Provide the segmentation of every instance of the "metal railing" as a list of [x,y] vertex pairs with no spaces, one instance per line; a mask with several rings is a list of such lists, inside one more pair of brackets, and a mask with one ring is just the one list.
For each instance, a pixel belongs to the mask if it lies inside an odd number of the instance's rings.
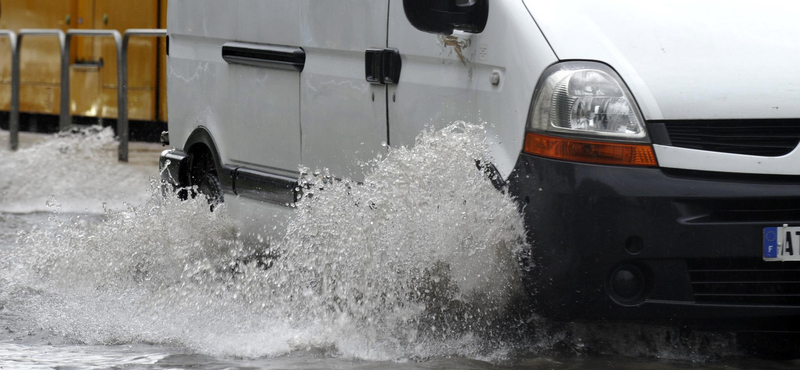
[[17,36],[13,31],[5,30],[0,30],[0,36],[4,36],[9,38],[10,49],[11,53],[11,97],[9,119],[10,145],[10,149],[14,151],[18,149],[19,114],[19,85],[20,73],[17,43]]
[[0,30],[0,36],[8,36],[10,41],[12,59],[11,102],[9,124],[11,150],[18,150],[19,115],[20,95],[20,49],[22,45],[23,36],[58,36],[60,41],[61,67],[61,87],[59,129],[63,131],[69,129],[71,125],[69,64],[70,60],[70,44],[73,36],[97,37],[113,37],[116,45],[118,66],[117,71],[118,114],[117,123],[117,131],[120,143],[118,153],[118,160],[128,162],[129,125],[128,116],[128,49],[130,37],[140,36],[149,37],[163,37],[167,35],[166,30],[162,29],[130,29],[125,32],[124,37],[116,30],[93,30],[71,29],[66,32],[56,29],[21,29],[18,34],[8,30]]
[[121,86],[119,94],[118,113],[118,134],[120,138],[119,157],[119,161],[128,161],[129,124],[128,119],[128,50],[129,42],[131,37],[166,37],[168,32],[164,29],[130,29],[125,31],[122,43],[122,54],[121,59],[118,59],[118,85]]

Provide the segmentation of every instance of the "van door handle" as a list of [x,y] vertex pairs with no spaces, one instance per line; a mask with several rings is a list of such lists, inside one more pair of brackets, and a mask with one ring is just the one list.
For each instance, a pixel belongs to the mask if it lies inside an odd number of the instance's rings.
[[365,69],[366,79],[369,83],[378,85],[383,84],[398,84],[402,68],[402,62],[400,52],[396,49],[387,48],[385,49],[367,49],[365,52]]
[[303,71],[306,57],[304,50],[299,47],[278,45],[246,43],[240,42],[226,42],[222,48],[222,56],[225,61],[230,64],[239,64],[257,67],[280,69],[301,72]]

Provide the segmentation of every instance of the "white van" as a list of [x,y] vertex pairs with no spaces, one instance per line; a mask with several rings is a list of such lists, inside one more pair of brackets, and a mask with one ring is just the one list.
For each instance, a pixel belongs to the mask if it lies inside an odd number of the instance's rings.
[[537,265],[525,279],[541,314],[561,318],[614,318],[688,321],[719,319],[735,322],[771,320],[786,328],[800,316],[800,41],[800,6],[790,1],[719,1],[382,0],[170,0],[168,27],[169,150],[162,154],[163,177],[177,186],[198,186],[202,192],[231,202],[258,201],[275,210],[287,210],[295,200],[299,164],[359,179],[358,161],[369,160],[389,146],[410,145],[427,124],[438,128],[454,121],[487,122],[495,171],[523,207],[533,249],[523,263]]

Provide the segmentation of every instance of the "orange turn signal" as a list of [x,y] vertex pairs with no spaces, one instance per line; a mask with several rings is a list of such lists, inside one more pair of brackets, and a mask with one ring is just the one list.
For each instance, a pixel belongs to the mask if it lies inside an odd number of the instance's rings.
[[652,146],[648,144],[625,144],[589,141],[543,135],[529,132],[525,135],[524,153],[550,158],[571,161],[589,163],[615,165],[638,166],[656,167],[658,164]]

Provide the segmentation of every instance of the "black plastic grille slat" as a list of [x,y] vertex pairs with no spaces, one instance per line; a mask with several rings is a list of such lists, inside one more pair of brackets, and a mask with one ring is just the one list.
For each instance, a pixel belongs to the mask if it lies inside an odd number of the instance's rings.
[[776,120],[715,120],[693,121],[668,121],[664,122],[670,140],[673,146],[700,150],[740,154],[764,156],[780,156],[788,154],[797,147],[800,142],[800,119],[778,119]]
[[701,141],[709,139],[716,139],[734,142],[745,140],[755,141],[757,139],[761,139],[761,141],[778,140],[785,139],[785,136],[759,136],[758,138],[754,138],[751,136],[736,134],[725,135],[724,137],[720,137],[716,135],[712,134],[705,134],[701,133],[693,134],[685,133],[687,134],[673,134],[672,137],[680,137],[687,140],[694,140]]
[[[774,150],[776,149],[791,150],[795,148],[787,144],[778,143],[765,141],[761,142],[750,141],[750,142],[739,141],[737,142],[716,144],[715,146],[722,147],[738,148],[745,149],[759,149]],[[692,144],[696,146],[709,147],[713,147],[702,141],[693,138],[683,140],[687,145]],[[675,140],[682,140],[679,138],[675,138]]]
[[[719,143],[716,145],[722,145],[734,147],[751,148],[779,148],[792,149],[796,146],[793,146],[788,143],[782,143],[777,141],[781,139],[763,140],[755,140],[748,138],[738,138],[734,139],[718,139]],[[700,137],[686,137],[673,135],[672,137],[673,143],[675,140],[700,145],[706,145],[708,140]]]
[[[732,276],[736,277],[736,282],[761,282],[765,281],[769,282],[778,281],[800,281],[800,271],[764,271],[754,270],[752,271],[716,271],[712,272],[698,271],[692,271],[693,281],[703,282],[708,281],[730,281]],[[786,279],[781,280],[782,277]]]
[[772,296],[736,296],[720,297],[699,297],[695,297],[697,303],[706,303],[728,305],[740,305],[763,306],[800,306],[800,297]]
[[761,305],[800,306],[800,262],[765,262],[758,259],[737,259],[733,260],[695,260],[687,261],[696,303],[731,305]]
[[751,295],[755,296],[776,295],[796,295],[800,296],[800,284],[782,282],[766,283],[762,282],[756,283],[746,283],[697,283],[693,284],[694,292],[696,296],[700,295],[715,296],[728,296]]

